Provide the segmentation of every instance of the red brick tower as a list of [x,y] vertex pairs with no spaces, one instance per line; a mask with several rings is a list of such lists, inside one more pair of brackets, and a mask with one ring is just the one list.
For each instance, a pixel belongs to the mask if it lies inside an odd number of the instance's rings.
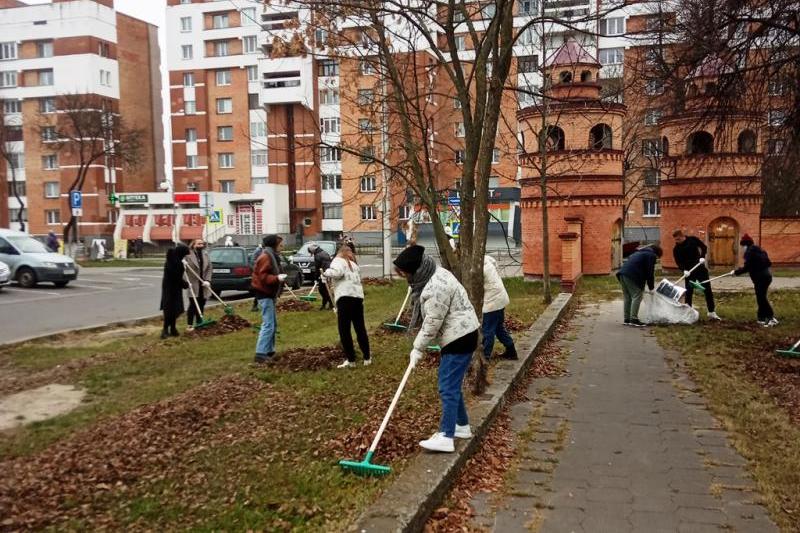
[[607,274],[621,262],[621,240],[623,197],[623,156],[620,139],[626,108],[621,104],[601,101],[598,74],[601,64],[574,40],[569,40],[545,62],[545,96],[543,102],[518,111],[523,145],[521,164],[523,168],[522,195],[523,271],[526,276],[540,277],[543,272],[541,169],[546,172],[549,229],[550,273],[562,277],[562,284],[568,288],[582,274]]
[[[704,240],[709,246],[708,260],[712,266],[732,266],[737,263],[740,234],[747,233],[757,239],[760,232],[760,215],[762,200],[760,171],[763,158],[762,142],[757,133],[763,119],[760,115],[730,108],[720,109],[715,104],[719,78],[731,72],[719,58],[709,57],[686,79],[685,109],[662,119],[660,204],[661,208],[661,233],[665,246],[671,246],[671,234],[678,227]],[[662,261],[667,269],[676,267],[671,253],[665,253]]]

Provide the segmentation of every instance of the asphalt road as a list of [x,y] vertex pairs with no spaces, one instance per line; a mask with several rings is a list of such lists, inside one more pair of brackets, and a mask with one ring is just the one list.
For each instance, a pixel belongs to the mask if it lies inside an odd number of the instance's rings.
[[[85,267],[80,270],[78,279],[64,288],[56,288],[51,284],[43,284],[33,289],[24,289],[14,284],[7,286],[0,291],[0,345],[70,330],[105,325],[111,323],[159,315],[160,291],[162,272],[161,268],[91,268]],[[382,275],[382,265],[379,257],[367,256],[361,258],[362,276],[367,277],[377,277]],[[519,275],[519,268],[506,256],[504,275]],[[223,296],[224,300],[246,297],[245,293],[226,292]]]

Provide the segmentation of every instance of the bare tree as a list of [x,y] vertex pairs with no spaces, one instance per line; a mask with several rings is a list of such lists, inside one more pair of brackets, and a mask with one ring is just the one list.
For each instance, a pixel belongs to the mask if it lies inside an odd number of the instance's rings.
[[23,183],[17,181],[17,170],[23,167],[23,152],[12,151],[12,143],[23,140],[23,133],[21,120],[5,113],[4,106],[0,105],[0,157],[8,170],[11,178],[9,196],[13,193],[18,205],[17,214],[17,222],[20,226],[21,231],[25,231],[25,206],[19,191],[19,183]]
[[[75,166],[75,176],[69,186],[68,191],[82,191],[91,168],[101,164],[105,167],[106,172],[114,172],[116,168],[135,169],[140,163],[143,146],[143,133],[141,129],[130,127],[119,113],[115,110],[111,101],[96,95],[71,94],[62,96],[57,99],[58,114],[41,114],[39,118],[39,131],[43,144],[58,152]],[[75,216],[71,216],[64,228],[64,243],[70,242],[70,236],[74,238],[77,221]],[[114,191],[110,190],[104,191],[108,194]]]

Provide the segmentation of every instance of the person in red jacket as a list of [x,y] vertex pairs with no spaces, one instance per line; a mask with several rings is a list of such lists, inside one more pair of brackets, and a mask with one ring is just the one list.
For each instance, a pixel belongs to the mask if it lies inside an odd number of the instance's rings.
[[277,329],[276,299],[280,296],[282,285],[286,278],[286,274],[282,273],[278,256],[282,248],[283,239],[277,235],[266,235],[263,240],[263,249],[255,264],[251,283],[254,294],[261,310],[262,322],[256,346],[255,363],[260,364],[270,363],[275,355],[275,341]]

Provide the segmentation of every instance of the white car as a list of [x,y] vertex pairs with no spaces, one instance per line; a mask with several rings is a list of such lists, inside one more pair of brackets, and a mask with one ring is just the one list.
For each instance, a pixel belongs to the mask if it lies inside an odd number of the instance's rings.
[[4,286],[9,284],[11,280],[11,276],[10,269],[8,265],[0,261],[0,290]]

